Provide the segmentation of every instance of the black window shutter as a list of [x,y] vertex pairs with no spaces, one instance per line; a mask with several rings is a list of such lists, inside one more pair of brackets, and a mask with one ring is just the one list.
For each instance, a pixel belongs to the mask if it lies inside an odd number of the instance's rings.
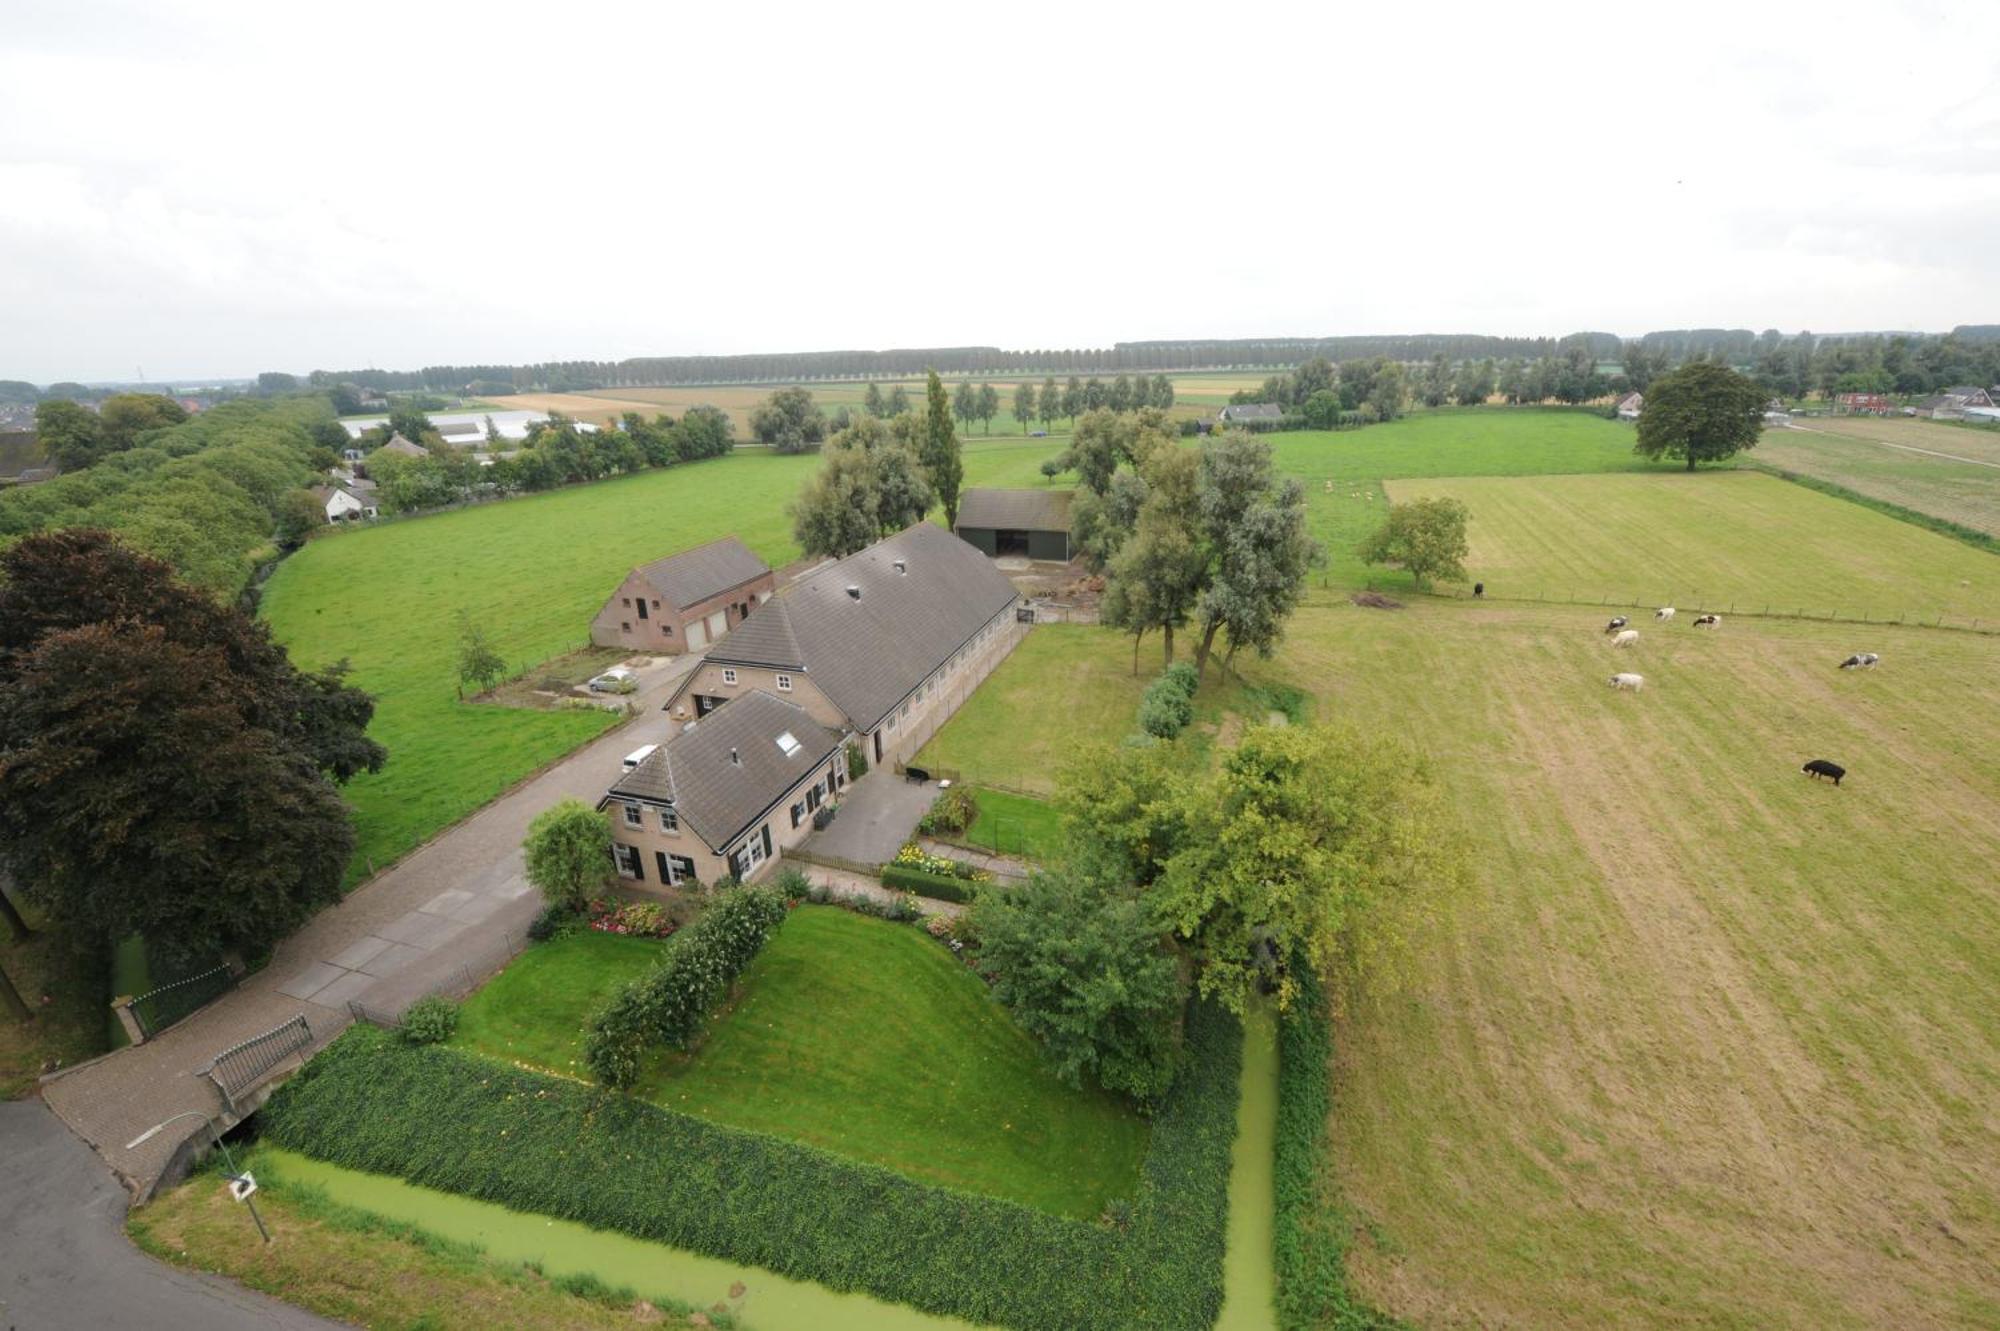
[[773,852],[772,847],[773,845],[768,822],[761,831],[763,851],[766,858],[770,857]]

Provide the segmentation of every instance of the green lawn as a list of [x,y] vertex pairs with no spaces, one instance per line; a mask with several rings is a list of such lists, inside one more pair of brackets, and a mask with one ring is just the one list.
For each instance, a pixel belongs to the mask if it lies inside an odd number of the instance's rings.
[[992,1195],[1075,1218],[1094,1219],[1111,1199],[1132,1197],[1147,1138],[1146,1124],[1115,1097],[1064,1087],[1045,1066],[1035,1045],[989,996],[983,983],[941,945],[914,929],[827,906],[797,909],[747,971],[734,1004],[691,1059],[671,1059],[642,1082],[642,1093],[668,1107],[728,1125],[767,1132],[889,1168],[926,1182]]
[[[816,456],[742,455],[368,528],[314,541],[281,564],[264,591],[263,614],[296,660],[310,667],[348,658],[355,682],[377,695],[378,706],[371,733],[391,750],[385,771],[353,780],[345,791],[357,812],[358,847],[351,878],[388,862],[613,723],[610,713],[532,711],[461,704],[453,662],[461,610],[479,624],[513,667],[527,667],[585,643],[591,617],[630,567],[733,532],[775,567],[798,555],[783,508],[818,465]],[[1046,485],[1037,467],[1059,447],[1044,440],[1028,444],[997,438],[965,448],[967,484]]]
[[463,1004],[453,1043],[484,1054],[573,1077],[587,1077],[581,1063],[582,1041],[588,1021],[621,987],[656,964],[666,943],[586,930],[568,938],[531,947]]
[[1802,422],[1799,428],[1766,431],[1750,457],[1756,462],[1841,485],[1856,492],[2000,537],[2000,441],[1991,429],[1970,430],[1940,422],[1863,418],[1822,418]]
[[1488,594],[1590,598],[1719,610],[1838,613],[1844,618],[1947,617],[1961,623],[2000,624],[2000,558],[1947,538],[1765,474],[1743,471],[1693,473],[1390,481],[1392,497],[1451,495],[1471,510],[1469,577],[1484,580]]
[[1060,817],[1052,806],[1036,798],[991,788],[979,788],[974,791],[979,814],[960,840],[965,844],[1008,854],[1043,860],[1053,859],[1063,843]]

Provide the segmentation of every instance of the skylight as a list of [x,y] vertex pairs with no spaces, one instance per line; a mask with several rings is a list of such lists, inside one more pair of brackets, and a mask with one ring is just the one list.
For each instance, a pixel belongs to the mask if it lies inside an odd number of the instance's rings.
[[802,745],[792,733],[788,731],[778,736],[775,742],[787,758],[795,756],[802,750]]

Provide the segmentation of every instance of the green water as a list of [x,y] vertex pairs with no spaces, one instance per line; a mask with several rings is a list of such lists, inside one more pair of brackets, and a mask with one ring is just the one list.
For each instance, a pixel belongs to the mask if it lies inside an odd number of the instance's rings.
[[1238,1114],[1238,1132],[1232,1151],[1225,1271],[1225,1299],[1217,1324],[1218,1331],[1272,1331],[1276,1326],[1274,1248],[1274,1157],[1277,1108],[1278,1070],[1275,1017],[1268,1005],[1260,1003],[1247,1012],[1244,1023],[1244,1058]]
[[[498,1205],[408,1184],[388,1177],[346,1169],[277,1148],[260,1148],[255,1168],[263,1185],[281,1192],[286,1182],[316,1184],[338,1203],[409,1223],[440,1237],[476,1244],[495,1260],[516,1263],[534,1262],[550,1277],[587,1272],[612,1285],[629,1287],[643,1297],[707,1307],[720,1303],[737,1311],[741,1324],[753,1331],[924,1331],[972,1325],[857,1294],[838,1293],[815,1284],[566,1221],[511,1211]],[[730,1290],[740,1283],[745,1293],[731,1298]]]

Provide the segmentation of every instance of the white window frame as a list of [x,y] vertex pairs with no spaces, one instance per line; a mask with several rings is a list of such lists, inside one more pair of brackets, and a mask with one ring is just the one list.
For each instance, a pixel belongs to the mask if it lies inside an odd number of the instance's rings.
[[624,821],[626,826],[634,828],[643,828],[643,814],[641,806],[635,803],[624,803]]
[[775,676],[776,687],[780,691],[791,691],[793,686],[793,679],[791,675],[782,673]]
[[725,686],[733,686],[738,683],[737,672],[734,668],[724,668],[722,672],[722,680]]
[[642,879],[639,867],[640,851],[636,847],[614,842],[614,856],[619,877],[636,882]]
[[659,808],[658,813],[660,832],[670,835],[678,835],[680,828],[677,811],[671,808]]
[[738,849],[737,858],[742,867],[742,877],[746,879],[765,859],[762,844],[762,827],[750,835]]

